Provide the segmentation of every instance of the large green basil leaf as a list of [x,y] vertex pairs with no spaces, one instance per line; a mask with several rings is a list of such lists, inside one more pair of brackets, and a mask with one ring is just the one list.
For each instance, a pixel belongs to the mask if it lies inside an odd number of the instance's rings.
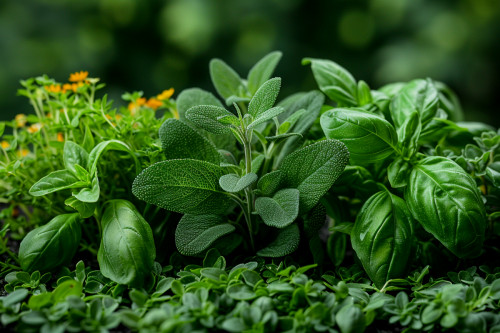
[[182,91],[177,98],[176,101],[177,110],[179,115],[179,119],[185,121],[186,119],[185,115],[186,111],[192,107],[200,105],[212,105],[216,106],[223,107],[223,104],[211,93],[201,89],[197,88],[191,88]]
[[133,184],[132,189],[133,194],[140,199],[168,210],[186,214],[223,214],[232,203],[231,199],[222,189],[219,184],[219,178],[225,174],[224,169],[217,165],[203,161],[187,159],[169,160],[157,163],[144,170],[136,178]]
[[267,81],[271,76],[280,60],[282,56],[282,52],[276,51],[268,54],[256,63],[250,70],[248,74],[247,81],[247,85],[249,92],[253,95],[263,83]]
[[53,270],[53,269],[69,262],[75,254],[78,248],[81,236],[81,230],[79,214],[68,214],[58,215],[46,224],[29,232],[21,242],[19,252],[19,259],[21,267],[24,271],[31,272],[38,270],[45,272]]
[[83,167],[87,167],[89,155],[85,149],[77,144],[71,141],[66,141],[64,145],[63,154],[63,159],[64,165],[66,169],[72,171],[76,176],[77,172],[75,169],[75,165],[77,164]]
[[94,177],[90,188],[85,188],[81,189],[78,193],[73,193],[73,196],[77,199],[82,202],[90,203],[94,203],[97,202],[100,196],[100,190],[99,181],[96,173]]
[[346,147],[342,142],[335,140],[324,140],[305,147],[290,154],[284,158],[280,169],[283,174],[283,187],[288,188],[295,188],[299,190],[300,194],[300,214],[302,215],[314,207],[333,184],[343,171],[349,159],[349,153]]
[[260,197],[255,200],[255,210],[261,217],[264,223],[267,225],[278,228],[283,228],[294,222],[298,215],[299,211],[299,191],[296,189],[282,189],[275,194],[272,198],[268,197]]
[[408,185],[405,190],[405,198],[415,219],[421,223],[425,230],[431,233],[445,246],[458,257],[467,257],[477,255],[481,249],[484,240],[486,223],[485,214],[485,208],[476,184],[472,177],[468,174],[457,164],[451,160],[443,157],[427,157],[414,166],[408,181]]
[[410,261],[410,257],[414,240],[413,229],[413,218],[404,200],[386,191],[380,191],[372,196],[363,206],[357,217],[351,233],[351,240],[352,246],[368,275],[378,288],[382,287],[388,279],[405,277]]
[[180,220],[175,233],[175,238],[176,246],[180,253],[184,255],[191,256],[197,255],[208,249],[215,242],[222,237],[231,233],[235,230],[234,226],[228,223],[224,217],[215,215],[192,215],[186,214]]
[[345,109],[337,108],[326,112],[321,116],[320,121],[321,126],[327,138],[340,140],[346,145],[349,151],[351,163],[354,164],[364,165],[382,160],[394,153],[397,149],[397,135],[393,126],[384,119],[371,113],[358,109]]
[[32,186],[29,191],[30,195],[35,196],[41,196],[58,191],[66,189],[79,188],[87,186],[88,184],[78,179],[71,171],[67,170],[59,170],[51,173],[41,179]]
[[246,90],[242,80],[238,74],[229,66],[223,61],[219,59],[212,59],[209,65],[210,74],[212,82],[220,96],[227,100],[230,96],[240,96],[240,92]]
[[322,92],[326,94],[329,98],[338,103],[338,106],[357,106],[357,83],[353,76],[344,68],[332,61],[319,59],[306,58],[301,61],[303,65],[311,64],[311,68],[315,79]]
[[170,118],[165,121],[160,128],[159,135],[162,146],[162,148],[167,159],[181,159],[185,158],[202,160],[216,164],[220,163],[220,155],[215,146],[196,131],[181,121],[176,119]]
[[251,100],[248,106],[248,113],[254,117],[254,118],[258,118],[262,113],[272,108],[276,100],[280,90],[281,84],[281,78],[274,78],[265,82],[257,91]]
[[276,258],[285,256],[295,251],[298,247],[300,240],[300,234],[299,229],[296,223],[294,223],[283,229],[279,229],[278,234],[274,240],[266,247],[258,251],[257,255],[265,257],[269,257]]
[[155,246],[152,231],[150,226],[137,210],[133,204],[125,200],[113,200],[106,202],[101,220],[102,232],[102,236],[97,258],[99,263],[101,273],[106,277],[118,283],[122,284],[138,286],[143,286],[143,282],[146,276],[150,274],[156,254]]
[[74,209],[79,212],[80,216],[83,218],[87,218],[92,217],[94,213],[97,206],[97,205],[94,201],[93,203],[83,202],[79,200],[73,196],[71,196],[65,200],[65,205],[66,205]]

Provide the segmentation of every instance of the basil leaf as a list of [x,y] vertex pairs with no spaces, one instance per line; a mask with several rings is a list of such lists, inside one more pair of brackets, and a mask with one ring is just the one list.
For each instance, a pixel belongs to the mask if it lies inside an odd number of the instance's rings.
[[294,223],[282,229],[279,229],[277,237],[266,247],[258,251],[257,255],[264,257],[269,257],[276,258],[285,256],[295,251],[298,247],[300,240],[300,234],[299,229],[296,223]]
[[94,203],[98,201],[100,194],[100,190],[99,181],[96,173],[93,179],[91,188],[84,188],[77,193],[75,194],[74,192],[73,196],[80,201],[88,203]]
[[343,171],[349,159],[349,153],[346,147],[342,142],[335,140],[324,140],[305,147],[294,152],[285,157],[280,168],[284,176],[283,187],[299,189],[300,195],[300,214],[304,214],[315,206]]
[[180,160],[170,160],[157,163],[146,169],[136,177],[132,187],[133,194],[140,199],[165,209],[186,214],[223,214],[228,207],[232,204],[232,200],[222,189],[219,184],[219,180],[224,174],[224,169],[219,166],[203,161],[185,159]]
[[349,150],[351,163],[363,165],[383,160],[392,154],[397,150],[397,135],[393,126],[384,119],[373,114],[359,109],[333,109],[324,113],[320,119],[321,126],[327,138],[332,139],[337,139],[343,142]]
[[76,213],[72,214],[66,214],[58,215],[46,224],[35,229],[29,232],[21,242],[19,250],[19,259],[22,270],[30,273],[37,270],[44,272],[50,271],[69,262],[75,254],[78,248],[81,236],[81,230],[79,214]]
[[137,286],[143,286],[144,279],[150,274],[156,254],[152,231],[149,225],[137,210],[133,204],[125,200],[110,200],[104,206],[104,211],[101,219],[102,231],[102,236],[97,258],[99,263],[101,273],[106,277],[118,283],[123,284]]
[[443,157],[427,157],[414,166],[408,181],[408,185],[405,190],[405,198],[415,219],[421,223],[424,229],[436,237],[442,244],[459,257],[469,257],[477,255],[481,249],[484,240],[486,227],[485,208],[476,184],[472,177],[468,174],[457,164],[451,160]]
[[66,169],[71,171],[76,175],[75,165],[77,164],[81,166],[87,166],[89,157],[89,155],[85,149],[75,143],[70,141],[66,141],[64,145],[63,154],[63,159],[64,165]]
[[185,115],[186,111],[192,107],[200,105],[212,105],[220,107],[223,107],[223,104],[211,93],[201,89],[197,88],[191,88],[182,91],[179,95],[176,100],[176,104],[177,110],[179,114],[179,119],[184,121],[186,119]]
[[276,51],[268,54],[256,63],[250,70],[248,74],[247,81],[247,85],[249,92],[253,95],[263,83],[267,81],[271,76],[280,60],[282,56],[282,52]]
[[87,183],[79,180],[71,171],[67,170],[59,170],[51,173],[41,179],[32,186],[29,191],[30,195],[35,196],[41,196],[61,190],[75,188],[80,188],[88,185]]
[[258,178],[257,174],[253,173],[248,173],[240,178],[238,175],[234,174],[223,175],[219,180],[219,183],[222,189],[227,192],[235,193],[243,190],[255,182]]
[[65,205],[66,205],[74,209],[79,212],[81,218],[88,218],[92,216],[93,216],[96,206],[97,206],[95,202],[91,203],[83,202],[72,196],[65,200]]
[[185,158],[202,160],[216,164],[220,163],[220,156],[215,146],[196,131],[181,121],[176,119],[170,118],[165,121],[160,128],[159,133],[160,140],[162,145],[162,149],[167,159],[181,159]]
[[233,95],[236,96],[240,96],[240,91],[244,90],[245,88],[242,80],[236,72],[229,66],[223,61],[219,59],[212,59],[209,65],[210,74],[212,82],[220,96],[226,99]]
[[186,118],[193,123],[198,127],[203,129],[211,133],[217,134],[221,134],[230,133],[230,124],[220,122],[218,118],[225,116],[231,117],[235,117],[232,113],[221,107],[209,105],[200,105],[190,108],[186,113]]
[[281,84],[281,78],[274,78],[265,82],[257,91],[251,100],[248,106],[248,113],[255,118],[259,117],[263,112],[268,110],[272,108],[276,100],[280,90]]
[[296,189],[282,189],[275,194],[272,198],[266,197],[260,197],[255,200],[255,209],[258,215],[259,214],[266,225],[278,228],[283,228],[294,222],[298,215],[299,211],[299,191]]
[[338,106],[357,106],[357,86],[356,81],[352,75],[344,68],[332,61],[319,59],[305,58],[301,61],[303,65],[311,64],[311,68],[315,79],[321,91],[325,94],[332,100],[338,103]]
[[404,200],[386,191],[380,191],[372,196],[366,201],[358,215],[351,233],[351,242],[353,248],[370,278],[378,288],[382,288],[386,281],[390,279],[404,277],[411,262],[410,257],[414,240],[413,231],[413,218]]
[[140,170],[140,164],[135,155],[130,149],[128,145],[121,141],[117,140],[109,140],[100,143],[92,149],[89,155],[89,159],[87,169],[92,177],[96,175],[97,169],[97,164],[100,157],[104,152],[110,149],[112,150],[123,151],[129,153],[133,157],[136,167],[137,174]]
[[176,246],[180,253],[184,255],[191,256],[198,255],[207,249],[217,240],[223,236],[232,233],[235,229],[235,227],[227,222],[223,217],[215,215],[194,215],[186,214],[180,220],[175,233],[175,240]]
[[402,157],[397,157],[387,168],[387,176],[390,183],[393,188],[400,188],[406,186],[409,177],[411,172],[412,168],[411,164]]

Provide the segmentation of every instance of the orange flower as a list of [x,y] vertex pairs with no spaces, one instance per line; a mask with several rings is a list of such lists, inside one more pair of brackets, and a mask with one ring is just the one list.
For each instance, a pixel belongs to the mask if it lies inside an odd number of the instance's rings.
[[42,128],[42,124],[38,123],[34,124],[28,127],[27,131],[32,134],[33,134],[37,132]]
[[175,89],[171,88],[167,90],[165,90],[160,94],[157,95],[157,99],[163,101],[163,100],[167,100],[174,94],[174,90]]
[[119,121],[123,118],[122,115],[118,114],[115,116],[115,117],[117,121]]
[[27,122],[27,118],[26,115],[22,114],[17,114],[15,118],[16,125],[19,129],[20,128],[25,126]]
[[57,135],[57,141],[60,142],[64,142],[64,136],[62,132],[58,132]]
[[146,105],[152,109],[155,110],[162,106],[163,104],[163,102],[162,101],[155,98],[151,98],[147,101]]
[[61,91],[61,85],[59,84],[51,84],[53,85],[44,86],[44,87],[48,92],[55,93],[60,93]]
[[79,71],[81,72],[77,72],[70,74],[69,81],[72,82],[81,82],[85,80],[88,76],[88,71]]
[[4,141],[1,142],[0,145],[3,149],[6,149],[10,147],[10,143],[4,140]]
[[25,157],[31,152],[27,149],[22,149],[17,152],[17,156],[20,158],[23,157]]
[[72,91],[76,93],[78,88],[84,86],[84,83],[82,82],[78,82],[76,83],[67,83],[63,85],[62,89],[63,93],[67,92],[68,91]]
[[136,99],[134,102],[130,102],[128,106],[128,108],[132,116],[134,116],[136,112],[136,109],[146,104],[146,98],[141,97],[141,98]]

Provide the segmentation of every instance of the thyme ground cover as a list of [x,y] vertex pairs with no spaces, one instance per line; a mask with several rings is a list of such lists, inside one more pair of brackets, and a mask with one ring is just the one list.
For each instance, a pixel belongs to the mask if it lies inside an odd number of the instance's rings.
[[253,66],[244,79],[220,58],[211,61],[208,69],[218,96],[198,88],[185,89],[175,97],[172,87],[146,99],[140,91],[121,96],[129,105],[116,107],[102,92],[105,86],[86,72],[72,73],[67,84],[43,76],[23,81],[19,94],[27,97],[36,114],[22,115],[0,125],[2,155],[0,159],[3,228],[0,233],[1,273],[5,295],[0,298],[1,324],[8,329],[25,332],[132,330],[142,332],[226,331],[231,332],[361,332],[375,330],[494,332],[500,329],[500,290],[498,200],[500,135],[487,124],[464,122],[457,96],[444,84],[427,78],[392,84],[373,90],[363,81],[356,81],[346,69],[329,60],[305,58],[302,64],[310,66],[319,89],[281,96],[281,78],[272,76],[283,54],[273,51]]

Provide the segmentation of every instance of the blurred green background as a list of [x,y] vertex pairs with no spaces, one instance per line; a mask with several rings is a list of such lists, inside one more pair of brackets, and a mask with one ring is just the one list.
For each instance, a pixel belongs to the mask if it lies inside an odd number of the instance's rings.
[[242,74],[246,73],[252,64],[269,51],[280,50],[285,54],[275,74],[283,78],[283,93],[313,89],[315,85],[309,68],[300,66],[301,57],[316,57],[332,59],[348,69],[358,79],[364,79],[374,88],[389,82],[424,77],[431,77],[445,82],[459,94],[468,120],[484,121],[499,127],[497,95],[500,85],[500,0],[336,0],[326,1],[299,0],[0,0],[0,120],[11,119],[15,113],[31,112],[27,101],[16,95],[20,80],[45,73],[64,83],[72,71],[88,70],[91,76],[99,77],[108,84],[107,92],[116,100],[125,91],[143,90],[148,97],[172,87],[178,92],[187,87],[196,86],[213,91],[208,74],[208,61],[214,57],[222,58]]

